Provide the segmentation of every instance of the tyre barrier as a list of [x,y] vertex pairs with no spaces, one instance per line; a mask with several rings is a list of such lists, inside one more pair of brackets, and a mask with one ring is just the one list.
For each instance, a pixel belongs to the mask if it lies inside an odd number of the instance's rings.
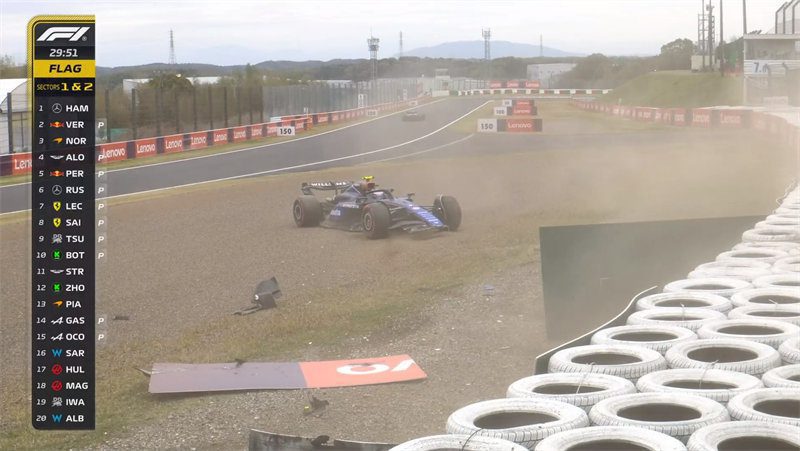
[[552,373],[566,372],[571,373],[599,373],[622,377],[633,381],[645,374],[662,369],[666,369],[667,365],[665,358],[658,352],[653,350],[636,346],[622,345],[586,345],[565,349],[556,353],[550,358],[548,371]]
[[800,251],[800,244],[786,241],[764,241],[760,242],[753,242],[739,243],[731,249],[736,250],[751,248],[766,248],[783,250],[790,255],[797,255],[797,251]]
[[755,421],[735,421],[737,422],[718,423],[703,428],[695,432],[687,443],[688,451],[717,451],[726,449],[735,450],[759,450],[763,451],[770,450],[788,450],[800,448],[800,428],[784,424]]
[[768,288],[759,288],[744,290],[733,295],[731,299],[734,308],[753,305],[763,306],[776,305],[795,305],[800,306],[800,288],[774,287]]
[[615,426],[595,426],[586,428],[575,429],[558,433],[543,440],[536,446],[535,451],[561,451],[578,449],[585,450],[615,450],[636,448],[651,451],[686,451],[686,447],[681,441],[662,433],[646,429]]
[[595,405],[588,414],[592,425],[602,426],[638,427],[666,434],[685,443],[694,432],[706,426],[731,420],[729,414],[723,405],[711,399],[700,396],[681,393],[668,393],[648,392],[620,396],[604,400]]
[[800,274],[800,255],[794,255],[784,258],[780,259],[775,262],[772,267],[772,271],[776,273],[789,273]]
[[723,370],[692,368],[679,368],[659,371],[641,377],[637,382],[636,387],[639,392],[681,393],[702,396],[713,400],[725,405],[731,398],[741,393],[763,387],[762,380],[754,376],[738,372]]
[[725,262],[725,261],[750,260],[768,263],[772,263],[777,260],[788,256],[788,253],[779,249],[775,249],[754,247],[741,247],[738,249],[721,253],[717,256],[716,261]]
[[800,274],[796,273],[783,273],[781,274],[773,274],[759,277],[753,281],[753,286],[757,288],[778,288],[791,287],[800,288]]
[[722,296],[710,293],[694,292],[676,292],[672,293],[659,293],[646,296],[638,300],[636,303],[637,310],[647,310],[655,308],[701,308],[725,312],[731,310],[732,304],[730,300]]
[[751,229],[742,233],[742,240],[746,242],[775,241],[792,241],[797,240],[800,236],[795,232],[772,228],[763,228],[761,229]]
[[391,448],[390,451],[431,451],[448,450],[452,449],[470,451],[526,451],[528,448],[504,439],[474,435],[438,435],[414,439]]
[[784,364],[800,364],[800,337],[796,337],[785,340],[777,349]]
[[763,373],[781,365],[781,356],[776,349],[768,345],[740,339],[700,339],[675,345],[666,352],[665,357],[670,368],[687,368],[718,369],[741,372],[747,374],[760,377]]
[[579,407],[587,411],[598,402],[604,399],[624,394],[636,393],[636,388],[632,382],[624,378],[605,374],[591,373],[549,373],[526,377],[516,381],[509,386],[507,392],[507,398],[527,398],[546,399],[563,402]]
[[626,325],[602,329],[591,336],[591,344],[604,345],[621,345],[638,346],[654,350],[663,355],[669,348],[678,343],[695,340],[699,337],[691,330],[683,327],[663,325]]
[[727,403],[727,408],[732,419],[739,421],[760,421],[772,423],[782,423],[800,427],[800,389],[794,388],[782,388],[765,388],[753,390],[735,396]]
[[684,279],[671,282],[664,286],[663,292],[698,292],[715,294],[729,298],[730,296],[739,291],[751,287],[750,283],[739,279],[718,277],[720,278],[706,278]]
[[477,120],[477,131],[481,133],[534,133],[543,131],[543,123],[541,118],[510,118],[506,119],[500,118],[486,118]]
[[786,305],[776,304],[774,305],[749,305],[735,308],[728,313],[729,319],[767,319],[786,322],[800,327],[800,304],[794,305]]
[[700,339],[742,339],[765,344],[777,349],[781,344],[790,338],[800,336],[800,327],[786,322],[767,319],[725,319],[706,323],[698,329],[697,334]]
[[531,449],[542,439],[559,432],[588,426],[589,422],[586,412],[582,409],[573,405],[557,401],[528,398],[511,398],[509,399],[497,399],[479,402],[462,407],[451,414],[447,421],[446,430],[448,434],[473,435],[498,438],[510,441]]
[[711,321],[727,318],[724,312],[703,308],[690,308],[666,307],[664,308],[656,308],[638,311],[629,316],[627,322],[630,325],[673,326],[685,328],[695,332],[704,324]]
[[740,266],[721,266],[712,268],[696,269],[688,274],[688,279],[701,278],[732,278],[742,280],[751,283],[755,278],[773,274],[770,269]]
[[793,364],[791,365],[785,365],[769,371],[762,376],[762,381],[765,387],[770,388],[779,388],[783,387],[788,388],[795,388],[800,389],[800,364]]

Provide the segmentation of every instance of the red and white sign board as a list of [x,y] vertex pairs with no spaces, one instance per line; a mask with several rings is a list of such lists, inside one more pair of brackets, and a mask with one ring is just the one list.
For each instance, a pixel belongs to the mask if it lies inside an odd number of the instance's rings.
[[720,127],[727,128],[741,128],[744,126],[744,122],[745,112],[741,110],[720,110],[719,115],[719,123]]
[[193,150],[196,149],[204,148],[208,146],[208,132],[198,132],[189,134],[189,144],[188,148]]
[[11,155],[11,175],[24,174],[30,173],[32,170],[32,153],[16,153]]
[[102,144],[97,147],[96,158],[96,162],[100,164],[114,161],[118,161],[127,159],[127,142],[118,142],[114,143]]
[[213,131],[212,133],[213,145],[228,143],[228,129],[219,129]]
[[295,127],[290,125],[282,125],[278,127],[277,132],[277,136],[294,136],[295,134]]
[[250,134],[251,138],[261,138],[263,135],[263,128],[264,130],[263,124],[258,124],[254,125],[250,125]]
[[707,109],[694,109],[692,115],[692,125],[694,126],[707,128],[712,126],[711,125],[712,111]]
[[149,156],[157,155],[157,138],[149,138],[147,139],[142,139],[134,141],[134,149],[135,157],[138,158]]
[[534,132],[534,127],[533,120],[529,119],[506,119],[506,132]]
[[248,139],[247,134],[247,127],[241,126],[243,127],[236,127],[232,128],[232,142],[239,142],[244,141]]
[[525,88],[532,89],[536,89],[540,88],[540,82],[536,80],[529,80],[525,81]]
[[171,153],[180,152],[184,150],[184,146],[183,135],[182,134],[178,135],[171,135],[163,137],[164,145],[164,153]]
[[532,110],[530,106],[522,105],[517,104],[519,105],[514,106],[512,110],[512,115],[530,115],[532,114]]
[[498,132],[497,119],[478,119],[477,124],[477,131],[484,133],[493,133]]

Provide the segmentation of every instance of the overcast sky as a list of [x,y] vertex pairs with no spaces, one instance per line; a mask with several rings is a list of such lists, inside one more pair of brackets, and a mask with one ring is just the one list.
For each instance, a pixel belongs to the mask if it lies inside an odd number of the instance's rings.
[[[402,30],[405,51],[446,42],[481,39],[481,28],[491,27],[493,39],[538,44],[540,33],[544,38],[544,45],[566,51],[586,54],[598,52],[610,55],[639,55],[658,54],[661,45],[676,38],[696,39],[697,16],[703,0],[525,0],[521,1],[377,0],[366,1],[332,0],[256,1],[252,0],[92,1],[62,1],[0,0],[0,53],[12,55],[17,61],[25,61],[25,24],[36,14],[95,14],[98,25],[97,63],[103,66],[120,66],[167,61],[169,53],[169,30],[174,29],[177,60],[182,63],[244,64],[277,59],[302,60],[368,57],[365,40],[371,33],[382,40],[379,56],[391,56],[398,52],[398,33]],[[748,30],[773,28],[774,10],[782,4],[782,0],[748,0]],[[725,37],[742,35],[742,0],[724,0]],[[713,0],[717,14],[720,0]]]

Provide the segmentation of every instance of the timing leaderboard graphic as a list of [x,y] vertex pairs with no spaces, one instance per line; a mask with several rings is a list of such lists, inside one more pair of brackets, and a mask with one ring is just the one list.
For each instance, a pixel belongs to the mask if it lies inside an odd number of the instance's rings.
[[95,101],[95,16],[35,16],[28,24],[28,67],[31,91],[33,152],[32,195],[32,423],[35,429],[94,429],[95,423],[95,171],[94,147]]

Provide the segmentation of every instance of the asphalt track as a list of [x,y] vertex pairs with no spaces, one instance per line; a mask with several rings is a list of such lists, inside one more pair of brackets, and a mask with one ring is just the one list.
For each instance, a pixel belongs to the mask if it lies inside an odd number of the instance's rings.
[[[220,180],[296,170],[311,170],[383,160],[420,152],[447,144],[463,137],[443,132],[446,127],[485,103],[485,99],[465,98],[451,98],[422,105],[416,109],[426,114],[426,120],[419,122],[402,122],[399,114],[394,114],[317,135],[311,135],[284,142],[260,145],[244,149],[194,158],[112,170],[105,175],[107,198]],[[0,214],[24,211],[30,208],[30,182],[0,187]]]

